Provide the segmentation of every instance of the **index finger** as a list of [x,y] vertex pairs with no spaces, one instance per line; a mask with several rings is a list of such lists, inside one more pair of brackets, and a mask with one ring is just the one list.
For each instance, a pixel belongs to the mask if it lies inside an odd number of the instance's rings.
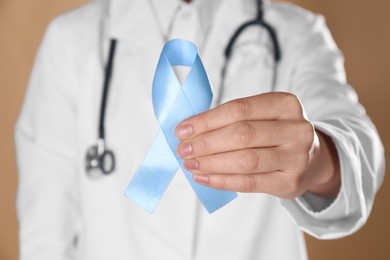
[[181,122],[176,128],[176,136],[181,140],[187,139],[197,135],[223,127],[240,121],[257,120],[297,119],[302,118],[303,109],[299,100],[295,95],[288,93],[276,92],[271,93],[266,93],[244,98],[236,99],[223,104],[208,111],[189,118]]

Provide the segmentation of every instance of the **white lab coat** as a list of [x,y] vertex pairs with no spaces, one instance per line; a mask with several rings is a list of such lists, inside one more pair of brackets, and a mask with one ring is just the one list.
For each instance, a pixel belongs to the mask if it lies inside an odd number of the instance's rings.
[[[16,143],[19,169],[18,210],[20,225],[20,260],[67,259],[97,260],[110,259],[203,259],[307,259],[302,231],[323,239],[338,238],[352,233],[364,224],[372,207],[375,194],[382,180],[384,172],[383,148],[376,131],[346,80],[343,67],[343,57],[330,36],[323,18],[289,4],[271,4],[266,7],[266,20],[277,29],[283,57],[278,70],[277,91],[292,91],[300,98],[308,116],[318,129],[331,136],[336,144],[341,163],[342,189],[336,198],[326,199],[307,194],[295,200],[283,200],[264,194],[240,194],[237,199],[210,216],[201,206],[181,172],[177,174],[154,214],[150,214],[122,195],[159,128],[152,110],[151,83],[159,55],[164,42],[148,2],[144,0],[118,0],[114,1],[96,1],[56,18],[49,26],[37,56],[21,114],[16,127]],[[236,45],[226,78],[224,91],[220,90],[220,72],[223,62],[223,50],[233,31],[243,22],[255,16],[254,0],[223,0],[212,15],[213,21],[201,50],[201,55],[217,96],[223,101],[270,91],[272,78],[272,46],[264,30],[254,27],[242,35]],[[91,179],[86,174],[84,161],[86,149],[96,143],[103,74],[103,65],[107,53],[108,39],[113,37],[119,40],[114,66],[106,119],[107,146],[116,153],[117,165],[115,173],[99,179]]]

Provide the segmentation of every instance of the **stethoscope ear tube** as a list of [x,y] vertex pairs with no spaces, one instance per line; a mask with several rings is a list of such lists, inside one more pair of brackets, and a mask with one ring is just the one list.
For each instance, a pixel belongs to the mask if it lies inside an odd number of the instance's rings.
[[268,23],[264,19],[263,13],[264,15],[263,0],[256,0],[257,6],[257,14],[255,19],[249,21],[244,23],[238,27],[231,37],[226,46],[224,51],[225,61],[221,71],[221,76],[220,91],[218,96],[217,94],[216,104],[220,104],[222,99],[226,73],[230,58],[231,58],[235,43],[240,36],[245,30],[251,26],[261,26],[267,31],[273,46],[273,54],[274,64],[272,80],[271,91],[275,91],[276,87],[276,80],[277,76],[278,64],[281,59],[281,50],[276,32],[274,28]]
[[243,24],[235,31],[233,35],[230,39],[224,51],[225,59],[228,60],[230,59],[234,45],[236,41],[245,29],[253,25],[263,26],[267,31],[271,39],[273,46],[273,50],[275,65],[279,62],[281,58],[281,51],[279,43],[275,29],[269,24],[264,20],[264,4],[262,0],[256,0],[257,6],[257,14],[255,19],[247,22]]
[[267,23],[264,20],[257,18],[255,20],[249,21],[241,25],[235,32],[228,43],[225,49],[224,54],[226,59],[228,60],[231,56],[234,45],[236,41],[243,31],[247,28],[251,26],[256,25],[264,27],[268,32],[272,42],[273,46],[274,61],[277,63],[280,61],[281,57],[281,52],[279,44],[276,33],[272,26]]

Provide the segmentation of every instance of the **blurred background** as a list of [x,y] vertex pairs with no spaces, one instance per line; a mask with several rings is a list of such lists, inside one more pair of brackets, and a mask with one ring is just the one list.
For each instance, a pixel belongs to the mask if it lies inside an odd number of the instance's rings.
[[[17,236],[18,228],[15,206],[15,199],[17,184],[17,175],[13,139],[13,128],[18,115],[37,48],[43,35],[44,30],[49,21],[58,14],[87,2],[87,0],[0,0],[0,158],[0,260],[16,260],[18,256],[18,240]],[[346,57],[346,66],[349,82],[354,86],[360,97],[361,101],[377,127],[384,143],[386,150],[390,150],[390,99],[390,13],[390,1],[380,0],[363,1],[349,0],[293,0],[288,1],[324,15],[336,41]],[[306,236],[310,259],[318,260],[339,259],[352,259],[356,260],[371,259],[390,259],[390,203],[385,201],[390,195],[390,178],[387,176],[378,195],[370,218],[365,226],[355,234],[347,238],[330,241],[322,241]],[[389,166],[389,157],[387,153],[386,158]]]

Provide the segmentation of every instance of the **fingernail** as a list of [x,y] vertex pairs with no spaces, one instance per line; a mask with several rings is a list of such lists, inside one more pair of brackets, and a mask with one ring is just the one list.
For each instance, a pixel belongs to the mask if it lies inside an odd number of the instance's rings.
[[193,135],[193,129],[192,125],[186,124],[179,126],[176,130],[176,135],[178,139],[182,139],[187,138]]
[[193,175],[194,180],[199,183],[205,183],[205,184],[209,183],[209,177],[206,175],[200,175],[197,174]]
[[187,143],[181,143],[178,147],[178,151],[177,151],[179,156],[182,158],[183,158],[191,154],[192,152],[192,146],[190,142],[185,142]]
[[199,165],[198,161],[194,159],[189,159],[191,160],[185,160],[184,162],[184,166],[187,168],[185,169],[192,170],[197,170],[199,169]]

